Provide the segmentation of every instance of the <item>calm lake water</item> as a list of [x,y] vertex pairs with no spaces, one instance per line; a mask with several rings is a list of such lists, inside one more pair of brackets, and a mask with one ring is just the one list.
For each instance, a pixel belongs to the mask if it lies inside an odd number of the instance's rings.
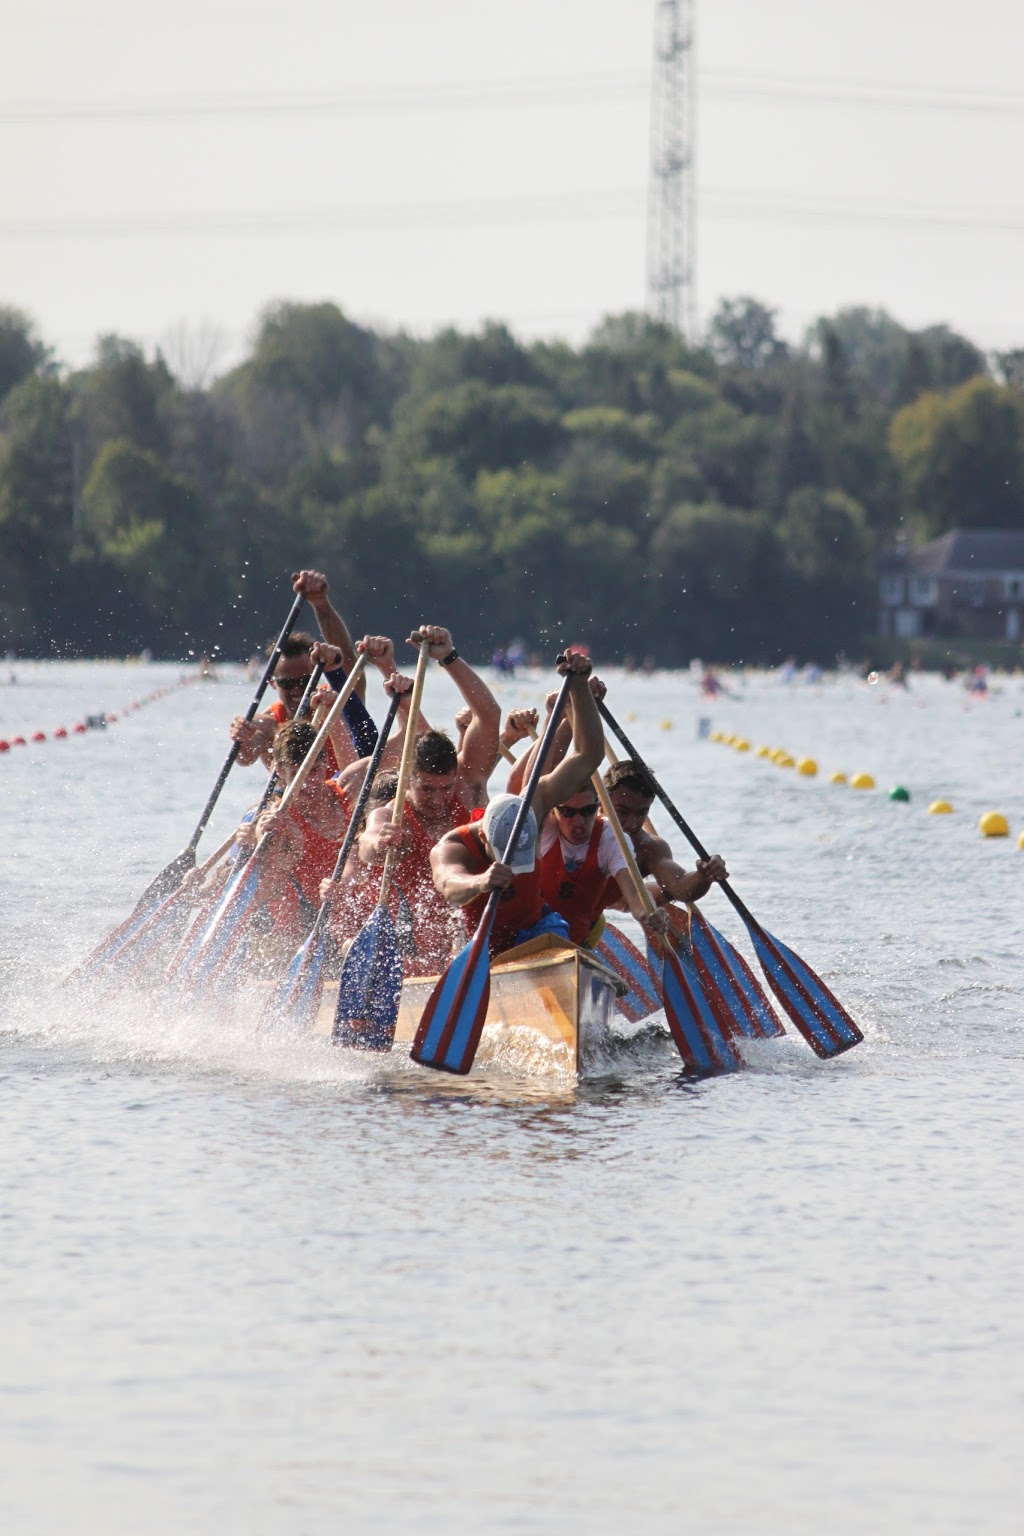
[[[1023,679],[1007,679],[981,702],[939,679],[915,680],[906,694],[844,678],[815,686],[755,674],[729,699],[703,703],[690,675],[608,676],[609,699],[704,842],[727,856],[736,889],[759,918],[819,970],[865,1029],[864,1045],[825,1065],[795,1036],[762,1046],[747,1071],[697,1085],[682,1080],[669,1043],[626,1048],[596,1081],[521,1080],[506,1072],[453,1081],[401,1063],[354,1063],[325,1042],[259,1034],[217,1013],[180,1017],[144,997],[58,983],[187,839],[226,751],[225,722],[252,694],[240,678],[177,690],[99,731],[3,754],[0,966],[0,1530],[37,1533],[602,1532],[1013,1532],[1022,1530],[1024,1045]],[[0,736],[64,725],[177,680],[171,667],[17,664],[18,686],[0,686]],[[698,738],[699,719],[819,762],[814,780]],[[258,770],[237,770],[203,844],[211,850],[258,791]],[[454,689],[434,668],[425,707],[442,724],[453,714]],[[549,678],[504,681],[502,705],[541,701]],[[977,818],[991,808],[1010,816],[1011,839],[982,840]],[[831,770],[873,773],[874,793],[830,785]],[[734,938],[732,909],[714,892],[704,910]],[[894,783],[910,790],[909,805],[887,800]],[[942,795],[955,815],[925,814]]]

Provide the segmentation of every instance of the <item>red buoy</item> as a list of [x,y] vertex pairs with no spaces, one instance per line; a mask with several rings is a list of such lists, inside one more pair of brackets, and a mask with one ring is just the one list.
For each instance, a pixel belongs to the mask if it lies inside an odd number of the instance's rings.
[[10,743],[4,739],[0,739],[0,752],[6,752],[10,750]]
[[11,746],[20,745],[27,745],[26,740],[23,736],[19,735],[11,739]]
[[87,727],[81,722],[77,722],[73,728],[73,734],[82,734],[86,733]]
[[33,732],[31,739],[34,742],[46,742],[46,734],[41,731]]
[[54,730],[53,735],[54,739],[63,739],[67,738],[68,734],[67,730],[63,727],[59,727]]

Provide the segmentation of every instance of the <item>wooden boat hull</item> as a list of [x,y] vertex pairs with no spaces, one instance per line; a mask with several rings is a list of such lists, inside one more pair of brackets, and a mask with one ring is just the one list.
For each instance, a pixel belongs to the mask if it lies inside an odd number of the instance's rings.
[[[533,1073],[582,1073],[610,1035],[616,999],[625,989],[618,977],[593,955],[551,935],[543,935],[498,957],[491,965],[490,996],[478,1060],[479,1065],[494,1060],[511,1069]],[[438,977],[407,978],[402,989],[394,1050],[408,1052],[421,1016]],[[332,1033],[338,982],[326,982],[316,1025],[317,1033]]]

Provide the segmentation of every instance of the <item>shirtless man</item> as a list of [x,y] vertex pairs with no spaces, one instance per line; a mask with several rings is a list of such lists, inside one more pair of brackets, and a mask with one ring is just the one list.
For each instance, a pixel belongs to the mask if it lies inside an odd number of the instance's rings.
[[473,933],[492,889],[502,893],[490,938],[491,954],[496,954],[546,926],[565,934],[567,926],[548,924],[537,851],[538,829],[551,809],[585,792],[591,775],[599,766],[604,750],[601,722],[588,682],[591,665],[587,656],[568,650],[558,660],[558,673],[571,677],[572,735],[570,752],[540,777],[525,829],[508,863],[500,862],[520,804],[519,795],[502,795],[488,802],[481,820],[456,827],[438,842],[430,856],[434,882],[445,901],[463,909],[466,931]]

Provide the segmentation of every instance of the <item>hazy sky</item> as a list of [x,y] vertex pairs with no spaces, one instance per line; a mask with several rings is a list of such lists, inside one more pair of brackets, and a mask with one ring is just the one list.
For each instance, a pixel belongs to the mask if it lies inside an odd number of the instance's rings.
[[[239,354],[267,300],[331,298],[360,321],[419,333],[501,317],[522,335],[559,334],[578,341],[603,314],[643,306],[654,0],[221,0],[0,0],[0,301],[26,308],[65,361],[84,361],[101,331],[176,348],[212,326],[222,333],[221,366]],[[724,295],[753,294],[778,309],[783,332],[795,338],[814,317],[854,303],[883,307],[912,327],[945,320],[989,349],[1024,345],[1020,274],[1024,268],[1024,0],[697,0],[697,297],[703,321]]]

